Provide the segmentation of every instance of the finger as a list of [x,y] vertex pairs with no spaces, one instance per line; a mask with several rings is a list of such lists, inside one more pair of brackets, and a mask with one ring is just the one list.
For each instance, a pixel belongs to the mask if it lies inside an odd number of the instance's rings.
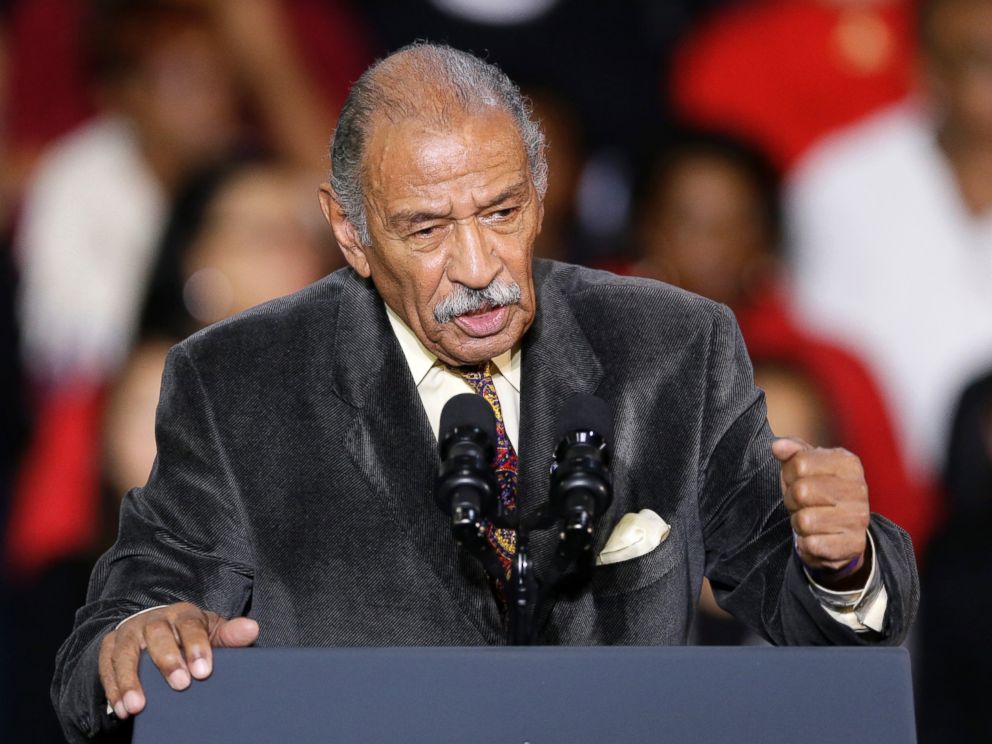
[[831,475],[851,480],[864,480],[864,472],[859,458],[846,450],[839,448],[829,449],[815,448],[796,452],[786,461],[781,466],[782,482],[786,488],[799,479],[815,475]]
[[118,687],[112,662],[112,657],[116,642],[116,633],[110,632],[101,643],[98,665],[99,674],[105,695],[115,714],[121,720],[128,718],[128,713],[124,705],[120,691]]
[[117,636],[111,658],[115,682],[126,712],[133,715],[139,713],[145,707],[145,698],[143,689],[138,678],[138,663],[140,658],[141,646],[140,637],[135,633],[123,632],[123,628],[116,632]]
[[852,481],[833,475],[810,475],[795,481],[785,489],[783,496],[785,505],[790,514],[801,509],[822,506],[832,506],[850,503],[862,506],[867,512],[867,486],[861,481]]
[[243,647],[248,646],[255,642],[259,634],[259,627],[256,621],[244,617],[227,620],[220,620],[214,635],[214,645],[218,647]]
[[818,534],[796,538],[796,548],[803,563],[811,569],[827,569],[836,571],[846,567],[853,559],[863,555],[865,548],[865,539],[862,535],[860,539],[849,533],[841,534]]
[[210,675],[212,668],[212,655],[206,616],[199,610],[194,608],[180,615],[175,622],[175,627],[179,637],[180,645],[190,673],[197,679],[204,679]]
[[799,452],[813,449],[813,446],[798,437],[779,437],[774,440],[771,447],[773,456],[782,463],[786,462]]
[[840,523],[847,520],[841,520],[838,515],[839,508],[835,506],[818,506],[804,508],[792,514],[790,518],[793,530],[798,537],[806,537],[819,534],[825,535],[842,533],[848,529],[848,525]]
[[173,689],[182,690],[190,685],[190,676],[178,644],[175,631],[171,622],[163,618],[146,623],[144,627],[144,636],[148,652],[153,662]]
[[870,514],[867,507],[850,501],[833,506],[823,506],[807,507],[794,512],[790,518],[794,532],[800,536],[809,536],[819,534],[836,534],[849,533],[859,539],[869,526]]

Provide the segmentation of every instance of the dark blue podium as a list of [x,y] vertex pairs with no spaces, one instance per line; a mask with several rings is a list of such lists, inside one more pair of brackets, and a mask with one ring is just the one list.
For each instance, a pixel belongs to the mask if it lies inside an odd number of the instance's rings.
[[608,744],[670,742],[801,744],[870,742],[876,744],[916,742],[909,656],[904,649],[805,648],[515,648],[255,649],[216,651],[214,675],[182,692],[172,691],[145,657],[140,674],[147,693],[147,708],[135,721],[134,744],[224,743],[253,744],[405,743],[410,744]]

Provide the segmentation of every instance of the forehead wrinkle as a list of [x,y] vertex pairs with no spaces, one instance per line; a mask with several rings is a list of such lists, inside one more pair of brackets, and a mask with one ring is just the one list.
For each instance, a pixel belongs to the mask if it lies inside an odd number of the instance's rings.
[[525,190],[530,183],[527,156],[519,133],[510,116],[495,111],[495,117],[467,114],[454,118],[441,128],[419,118],[392,124],[381,119],[374,128],[367,152],[365,167],[367,212],[375,212],[381,223],[393,231],[411,216],[450,216],[461,208],[457,201],[464,194],[477,210],[481,203],[502,195],[509,187],[501,186],[513,178],[512,186]]

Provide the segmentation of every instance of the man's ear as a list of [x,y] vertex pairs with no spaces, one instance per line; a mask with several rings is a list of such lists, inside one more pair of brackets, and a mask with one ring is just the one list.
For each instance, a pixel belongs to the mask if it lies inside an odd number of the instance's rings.
[[367,249],[358,238],[357,232],[339,203],[330,184],[326,182],[320,185],[319,196],[322,211],[346,260],[358,274],[365,278],[370,277],[371,271],[366,253]]

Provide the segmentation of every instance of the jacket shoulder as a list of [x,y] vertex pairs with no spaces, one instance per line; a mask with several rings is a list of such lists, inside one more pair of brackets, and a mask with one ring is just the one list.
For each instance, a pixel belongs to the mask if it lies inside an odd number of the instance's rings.
[[178,344],[200,369],[206,368],[238,377],[247,369],[256,369],[263,364],[271,365],[309,353],[315,348],[327,347],[333,337],[342,296],[353,279],[350,269],[341,269],[295,293],[263,304],[202,329]]
[[560,293],[568,303],[573,314],[594,347],[599,342],[615,348],[619,339],[632,343],[660,341],[681,345],[703,335],[707,336],[714,325],[734,324],[733,315],[725,306],[695,294],[653,279],[617,275],[610,272],[551,262],[543,262],[538,274],[543,278],[544,294]]

